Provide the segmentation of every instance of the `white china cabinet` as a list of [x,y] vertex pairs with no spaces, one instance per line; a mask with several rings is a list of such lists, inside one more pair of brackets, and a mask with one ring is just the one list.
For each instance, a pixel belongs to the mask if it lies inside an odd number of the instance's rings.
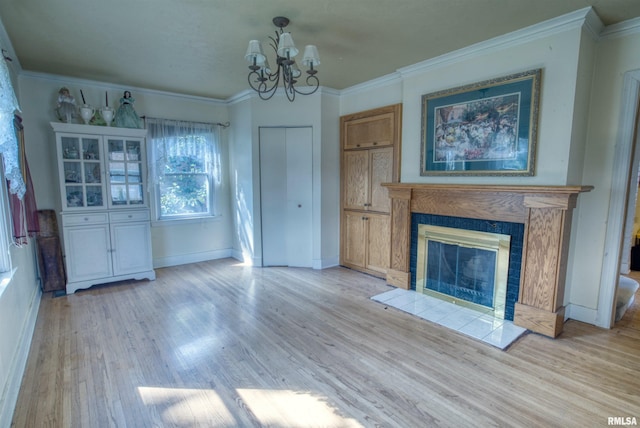
[[130,279],[155,279],[155,273],[152,266],[150,216],[147,200],[145,130],[62,123],[52,122],[51,126],[55,132],[58,173],[62,206],[62,225],[67,275],[66,292],[70,293],[99,284]]

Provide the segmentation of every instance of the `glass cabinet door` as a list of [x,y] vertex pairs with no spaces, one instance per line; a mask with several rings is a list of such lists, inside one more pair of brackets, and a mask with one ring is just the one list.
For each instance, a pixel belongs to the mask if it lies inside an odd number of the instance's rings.
[[109,138],[107,142],[109,183],[110,205],[116,207],[144,205],[144,200],[142,166],[142,145],[141,140],[129,139],[117,139]]
[[63,200],[66,208],[95,208],[104,207],[102,175],[100,163],[100,143],[99,138],[70,136],[61,136],[60,145],[62,164],[62,177],[64,185]]

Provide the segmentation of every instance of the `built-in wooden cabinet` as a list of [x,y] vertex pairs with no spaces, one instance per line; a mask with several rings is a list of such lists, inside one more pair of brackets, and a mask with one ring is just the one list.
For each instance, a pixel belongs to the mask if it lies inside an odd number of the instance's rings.
[[56,149],[62,209],[61,218],[67,277],[66,292],[71,293],[93,285],[130,279],[156,279],[152,264],[150,213],[147,205],[145,141],[146,130],[106,127],[61,123],[51,123],[56,135]]
[[344,199],[344,209],[375,211],[390,213],[390,204],[386,189],[379,184],[393,182],[393,161],[394,155],[393,146],[379,149],[345,151],[343,155]]
[[400,108],[396,109],[394,105],[388,108],[377,109],[351,115],[349,119],[342,122],[342,128],[344,145],[344,149],[368,148],[372,147],[391,146],[397,144],[397,136],[396,129],[399,129],[399,123],[401,119],[399,114]]
[[341,172],[341,249],[340,264],[380,277],[385,277],[390,261],[390,216],[391,208],[387,190],[381,183],[399,182],[399,162],[401,127],[401,104],[389,106],[348,115],[341,117],[341,145],[342,149]]

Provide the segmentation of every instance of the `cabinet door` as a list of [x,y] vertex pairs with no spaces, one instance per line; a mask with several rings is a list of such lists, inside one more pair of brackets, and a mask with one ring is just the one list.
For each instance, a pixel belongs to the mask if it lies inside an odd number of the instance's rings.
[[69,134],[70,135],[60,134],[58,138],[58,154],[62,202],[64,211],[82,210],[88,208],[93,209],[105,207],[103,171],[101,165],[101,137]]
[[109,207],[114,208],[137,207],[145,206],[146,202],[144,198],[144,167],[143,163],[144,153],[143,139],[129,138],[106,137],[107,169],[109,180]]
[[344,121],[343,126],[343,131],[345,138],[344,149],[376,147],[392,145],[394,141],[395,117],[394,111],[373,116]]
[[366,268],[372,270],[385,274],[390,265],[390,215],[365,213],[365,221],[367,229],[367,261]]
[[369,188],[370,184],[369,173],[369,153],[366,151],[345,151],[343,154],[343,200],[343,209],[364,209],[368,206],[369,200]]
[[64,228],[65,253],[68,279],[68,282],[74,282],[85,281],[100,278],[106,278],[112,276],[109,229],[108,224],[102,224],[89,226]]
[[388,183],[392,181],[393,177],[393,147],[369,150],[370,156],[370,199],[368,209],[374,211],[388,213],[390,212],[390,201],[387,188],[381,186],[382,183]]
[[349,211],[343,211],[342,228],[342,263],[359,267],[365,267],[366,253],[366,223],[364,219],[365,213]]
[[149,222],[133,222],[131,223],[112,223],[111,227],[111,231],[113,266],[114,275],[120,275],[148,271],[152,269],[150,228]]

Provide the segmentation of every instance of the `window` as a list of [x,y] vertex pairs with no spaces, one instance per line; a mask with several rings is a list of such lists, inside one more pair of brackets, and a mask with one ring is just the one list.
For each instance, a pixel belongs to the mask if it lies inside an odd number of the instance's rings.
[[151,185],[153,189],[153,197],[155,204],[155,217],[159,220],[167,220],[215,216],[215,190],[220,181],[220,154],[218,140],[218,128],[214,124],[147,118],[146,123],[150,148],[150,157]]
[[[9,182],[9,191],[20,199],[24,197],[26,187],[20,169],[18,137],[15,125],[15,113],[20,110],[5,60],[0,57],[0,150],[2,165],[0,172]],[[11,216],[8,208],[7,193],[4,188],[0,193],[0,228],[0,272],[6,272],[11,269],[11,262],[9,251]],[[1,183],[4,187],[4,179]]]
[[[0,269],[0,273],[10,272],[12,267],[9,248],[11,243],[11,217],[9,207],[8,194],[7,187],[3,179],[0,188]],[[4,176],[4,169],[2,165],[0,165],[0,171]],[[1,282],[4,278],[1,274],[0,277],[0,290],[2,287]]]

